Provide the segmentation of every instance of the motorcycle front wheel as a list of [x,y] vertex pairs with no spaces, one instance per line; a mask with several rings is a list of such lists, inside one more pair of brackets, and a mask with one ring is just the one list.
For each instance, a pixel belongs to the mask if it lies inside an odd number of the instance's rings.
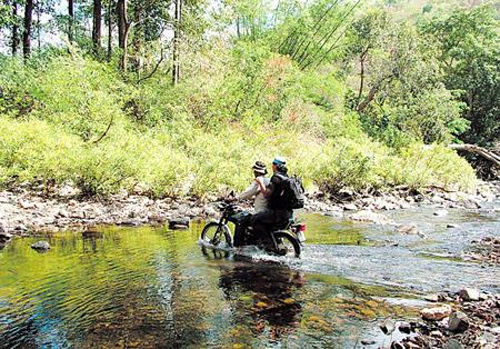
[[209,222],[203,229],[201,235],[201,239],[206,242],[217,247],[219,246],[221,242],[225,242],[229,247],[233,247],[231,232],[228,226],[224,225],[220,226],[219,223],[213,222]]
[[301,249],[300,245],[297,239],[296,239],[289,234],[285,232],[275,232],[274,236],[278,245],[278,249],[277,254],[287,257],[298,258],[300,257]]

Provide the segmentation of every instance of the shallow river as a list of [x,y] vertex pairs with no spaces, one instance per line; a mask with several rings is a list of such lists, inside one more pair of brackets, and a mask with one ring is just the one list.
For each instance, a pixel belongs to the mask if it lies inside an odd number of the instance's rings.
[[[391,218],[400,223],[414,222],[428,235],[428,239],[394,232],[391,228],[350,222],[318,215],[303,215],[308,226],[306,247],[300,260],[273,258],[257,251],[238,254],[204,249],[198,243],[200,225],[193,225],[189,231],[170,231],[165,228],[105,228],[94,234],[63,234],[49,237],[52,249],[41,255],[29,247],[37,238],[17,239],[0,252],[0,347],[13,348],[51,347],[56,348],[134,347],[145,348],[209,347],[224,348],[267,347],[290,348],[324,347],[329,348],[374,348],[391,342],[378,328],[378,320],[388,317],[395,319],[410,317],[425,303],[419,299],[426,293],[472,286],[487,291],[500,291],[500,267],[462,261],[458,258],[469,246],[470,241],[485,236],[500,235],[500,213],[453,211],[446,217],[434,217],[432,208],[390,213]],[[448,223],[458,224],[456,228],[445,228]],[[373,345],[364,345],[365,341],[375,341]],[[395,333],[392,340],[401,336]]]

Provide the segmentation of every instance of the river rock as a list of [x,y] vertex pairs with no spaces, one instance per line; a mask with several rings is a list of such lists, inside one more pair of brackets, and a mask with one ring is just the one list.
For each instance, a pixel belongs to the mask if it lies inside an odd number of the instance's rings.
[[410,334],[411,330],[411,328],[410,323],[403,321],[399,323],[398,328],[398,329],[401,333]]
[[183,219],[173,219],[169,221],[169,229],[175,230],[188,229],[190,224],[190,220],[185,218]]
[[50,245],[48,242],[44,241],[39,241],[31,245],[31,248],[36,250],[39,251],[48,251],[46,250],[50,249]]
[[450,315],[449,320],[448,327],[450,331],[457,332],[461,333],[462,332],[466,331],[469,327],[469,320],[467,316],[467,315],[462,312],[458,311],[454,312]]
[[364,345],[369,346],[367,345],[372,345],[376,344],[376,341],[372,340],[361,340],[361,344]]
[[383,225],[394,224],[394,221],[379,213],[376,213],[370,210],[362,210],[353,214],[349,217],[351,220],[364,222],[371,222],[376,224]]
[[15,231],[20,232],[24,232],[28,231],[28,228],[23,224],[18,224],[14,229]]
[[85,212],[82,210],[76,210],[72,212],[71,211],[70,217],[76,219],[85,219]]
[[357,206],[355,204],[349,203],[351,204],[345,204],[344,206],[344,210],[350,211],[354,211],[357,210]]
[[433,302],[439,302],[440,300],[440,296],[437,294],[432,294],[424,296],[424,298],[426,301]]
[[390,349],[405,349],[405,346],[399,342],[395,341],[394,340],[391,344]]
[[380,328],[384,334],[389,335],[393,333],[395,329],[395,323],[390,319],[385,319],[379,326]]
[[463,345],[457,340],[455,339],[451,339],[446,343],[444,344],[443,349],[464,349]]
[[36,207],[36,206],[33,202],[25,200],[20,200],[19,202],[19,206],[24,209],[31,209]]
[[480,296],[480,292],[478,290],[470,288],[466,288],[466,289],[461,290],[459,294],[461,298],[465,301],[475,301],[479,300]]
[[436,216],[439,217],[443,217],[447,215],[448,215],[448,211],[443,209],[442,210],[438,210],[433,213],[435,217]]
[[9,241],[13,238],[13,235],[7,232],[3,231],[0,230],[0,243],[5,243]]
[[421,315],[423,319],[428,320],[434,321],[438,321],[443,319],[451,314],[452,308],[448,305],[442,305],[444,306],[429,308],[425,308],[420,311],[420,315]]

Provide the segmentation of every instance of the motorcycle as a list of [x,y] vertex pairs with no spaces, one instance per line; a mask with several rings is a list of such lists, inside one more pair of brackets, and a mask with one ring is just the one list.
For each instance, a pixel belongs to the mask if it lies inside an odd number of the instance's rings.
[[[270,253],[283,256],[299,258],[302,244],[305,240],[305,235],[306,225],[298,222],[292,217],[284,229],[271,230],[262,236],[256,236],[252,227],[248,224],[251,216],[250,212],[243,210],[232,203],[223,203],[218,206],[221,213],[220,221],[213,221],[206,224],[201,233],[201,239],[213,246],[218,247],[224,242],[230,247],[238,247],[254,245]],[[235,227],[235,234],[231,230],[228,223],[233,223]]]

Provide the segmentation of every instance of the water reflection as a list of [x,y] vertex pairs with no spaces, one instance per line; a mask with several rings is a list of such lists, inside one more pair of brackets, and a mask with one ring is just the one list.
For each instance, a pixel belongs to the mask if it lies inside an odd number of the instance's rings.
[[297,291],[304,285],[305,280],[301,272],[293,271],[287,268],[262,262],[258,263],[249,263],[245,261],[236,261],[231,264],[222,265],[219,284],[225,295],[226,299],[230,302],[237,321],[246,322],[252,329],[254,333],[267,333],[271,340],[276,340],[281,338],[283,334],[289,334],[295,331],[301,321],[302,309],[300,296]]

